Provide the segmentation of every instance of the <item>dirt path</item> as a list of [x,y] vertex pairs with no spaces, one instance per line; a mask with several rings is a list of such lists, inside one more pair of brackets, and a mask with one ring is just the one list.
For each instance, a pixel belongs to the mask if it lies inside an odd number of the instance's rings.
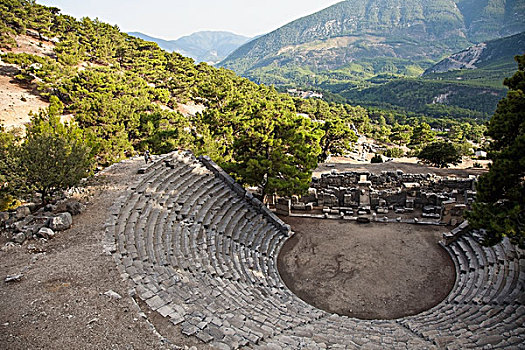
[[[30,241],[19,247],[0,250],[0,349],[136,349],[167,349],[178,348],[159,338],[145,317],[155,319],[158,315],[146,311],[142,314],[128,293],[127,284],[122,281],[112,257],[103,254],[104,227],[108,209],[120,193],[134,178],[137,168],[143,164],[141,159],[122,163],[110,169],[105,175],[96,179],[94,185],[90,187],[91,196],[85,212],[75,217],[73,229],[57,234],[55,239],[45,242]],[[20,273],[25,274],[20,282],[4,283],[5,276]],[[169,336],[174,344],[183,344],[182,336],[172,331]],[[121,299],[103,295],[110,290],[120,295]]]
[[446,297],[452,288],[455,280],[454,266],[449,256],[437,243],[444,229],[443,227],[410,225],[406,224],[361,224],[345,221],[283,217],[296,233],[295,237],[286,242],[278,258],[279,271],[287,286],[302,299],[319,308],[331,312],[364,319],[393,319],[408,315],[413,315],[436,305]]

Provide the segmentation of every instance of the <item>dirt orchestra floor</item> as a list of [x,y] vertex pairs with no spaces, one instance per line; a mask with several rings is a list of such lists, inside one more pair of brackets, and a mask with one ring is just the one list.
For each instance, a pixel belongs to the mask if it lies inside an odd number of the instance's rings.
[[308,303],[326,311],[363,319],[393,319],[416,314],[435,306],[445,298],[453,287],[455,280],[454,266],[450,256],[437,244],[446,228],[442,226],[426,226],[397,223],[384,224],[380,223],[360,224],[353,222],[335,220],[282,217],[284,221],[291,225],[295,235],[285,243],[278,258],[279,271],[285,283],[295,294]]

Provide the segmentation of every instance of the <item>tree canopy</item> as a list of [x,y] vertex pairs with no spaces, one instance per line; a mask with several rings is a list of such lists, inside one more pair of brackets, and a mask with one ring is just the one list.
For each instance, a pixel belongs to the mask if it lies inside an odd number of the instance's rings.
[[[13,48],[19,35],[32,35],[33,39],[55,48],[53,54],[41,55],[9,52],[2,56],[2,61],[16,65],[21,69],[15,77],[21,82],[37,87],[43,98],[61,100],[65,114],[71,115],[84,137],[90,141],[91,151],[98,165],[106,166],[136,152],[148,149],[153,153],[165,153],[181,148],[189,149],[198,155],[206,154],[230,172],[239,182],[260,187],[263,193],[298,194],[304,191],[317,164],[331,155],[341,155],[350,151],[358,133],[389,143],[391,139],[400,145],[406,144],[411,140],[414,147],[420,147],[434,139],[433,127],[446,127],[459,123],[452,119],[427,119],[394,111],[368,110],[362,107],[313,99],[293,98],[270,87],[257,84],[228,70],[215,68],[205,63],[196,64],[191,59],[161,50],[158,45],[120,32],[118,27],[87,18],[77,19],[60,13],[59,9],[42,6],[31,0],[10,0],[0,5],[1,46]],[[183,113],[186,106],[199,106],[199,112]],[[408,127],[416,120],[420,120],[418,130]]]
[[494,244],[500,241],[506,235],[513,243],[525,248],[525,89],[525,55],[515,57],[518,63],[518,71],[510,78],[505,79],[504,83],[509,89],[506,97],[499,102],[497,110],[488,124],[487,134],[492,138],[488,156],[493,161],[488,173],[480,177],[477,187],[477,199],[468,215],[470,225],[477,229],[485,229],[487,233],[485,241],[486,244]]
[[66,190],[79,184],[81,179],[89,175],[94,160],[88,142],[84,137],[84,133],[75,124],[64,124],[60,122],[58,115],[60,103],[56,96],[47,112],[43,111],[33,117],[26,131],[25,139],[16,149],[14,153],[18,162],[17,171],[18,179],[23,180],[28,190],[34,190],[42,195],[42,200],[45,204],[49,196],[59,191]]
[[461,160],[461,156],[456,147],[452,143],[445,141],[441,140],[430,144],[426,146],[422,149],[418,155],[418,158],[422,160],[423,162],[437,167],[444,168],[449,166],[449,164],[458,164]]

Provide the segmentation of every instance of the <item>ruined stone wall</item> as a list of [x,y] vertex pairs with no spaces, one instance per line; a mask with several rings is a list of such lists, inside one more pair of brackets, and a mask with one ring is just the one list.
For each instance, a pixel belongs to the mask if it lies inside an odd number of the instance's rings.
[[399,170],[395,172],[387,171],[377,174],[372,174],[368,172],[349,172],[329,174],[324,174],[319,178],[313,178],[309,194],[300,199],[300,202],[328,211],[354,209],[359,213],[367,213],[386,214],[393,212],[398,214],[411,213],[415,211],[424,218],[435,219],[447,224],[458,222],[466,209],[470,206],[475,197],[475,179],[447,178],[437,176],[433,174],[405,174]]

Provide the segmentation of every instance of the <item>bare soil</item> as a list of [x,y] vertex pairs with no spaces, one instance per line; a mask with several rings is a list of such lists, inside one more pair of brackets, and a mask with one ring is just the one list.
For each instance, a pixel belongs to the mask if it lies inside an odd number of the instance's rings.
[[[122,163],[108,171],[105,176],[98,177],[89,188],[90,194],[86,210],[74,218],[74,226],[69,230],[61,232],[51,241],[28,241],[21,246],[9,247],[4,246],[0,252],[0,349],[20,350],[35,349],[173,349],[178,346],[193,345],[194,340],[186,338],[166,319],[146,307],[140,308],[128,292],[128,285],[120,276],[113,258],[103,253],[103,238],[108,209],[119,195],[133,180],[138,168],[143,165],[142,159]],[[4,282],[5,276],[23,273],[20,282]],[[111,290],[119,294],[121,299],[112,298],[103,294]],[[0,242],[5,243],[5,237]],[[156,331],[152,326],[154,322]]]
[[0,62],[0,123],[9,129],[22,126],[30,121],[30,113],[37,113],[40,109],[44,109],[48,107],[49,103],[40,98],[35,85],[23,86],[16,83],[12,78],[17,74],[18,70],[16,66]]
[[419,313],[436,305],[448,295],[455,282],[455,272],[453,263],[450,257],[437,243],[446,229],[442,227],[401,224],[383,224],[379,223],[359,224],[350,221],[281,217],[284,221],[290,225],[296,234],[285,243],[278,258],[278,269],[286,285],[299,297],[308,303],[328,312],[364,319],[394,319]]
[[[399,158],[392,161],[381,163],[377,163],[373,164],[340,157],[334,157],[328,162],[320,164],[317,169],[313,172],[313,176],[318,177],[324,173],[329,173],[333,171],[339,172],[354,171],[368,171],[372,173],[378,174],[384,171],[392,171],[401,170],[405,173],[418,174],[434,174],[438,176],[450,176],[462,178],[467,178],[471,175],[480,175],[487,172],[488,161],[481,161],[466,159],[459,165],[448,168],[438,168],[418,163],[416,158]],[[481,163],[485,168],[473,168],[472,165],[475,162]]]

